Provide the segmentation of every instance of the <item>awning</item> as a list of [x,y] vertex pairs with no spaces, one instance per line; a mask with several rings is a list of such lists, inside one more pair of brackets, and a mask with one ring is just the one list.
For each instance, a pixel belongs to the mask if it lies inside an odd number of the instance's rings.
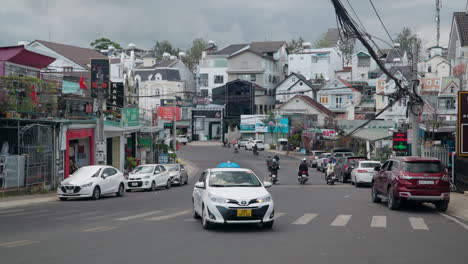
[[[375,142],[376,141],[383,140],[388,138],[392,138],[392,134],[390,133],[389,133],[388,129],[361,129],[354,133],[352,136],[353,137],[367,141]],[[344,131],[347,133],[351,132],[353,130],[347,130],[349,131]]]
[[142,127],[142,126],[123,127],[118,127],[106,125],[104,125],[104,131],[107,132],[121,132],[130,133],[139,132]]

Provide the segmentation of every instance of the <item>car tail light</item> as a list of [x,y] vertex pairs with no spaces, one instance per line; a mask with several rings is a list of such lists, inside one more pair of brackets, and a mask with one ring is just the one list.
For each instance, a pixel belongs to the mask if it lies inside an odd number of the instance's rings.
[[358,170],[358,173],[366,173],[369,171],[365,170]]
[[444,174],[441,178],[441,180],[445,182],[449,182],[449,180],[450,180],[448,175],[446,174]]
[[407,192],[401,192],[399,193],[400,197],[407,197],[411,196],[411,194]]
[[450,193],[443,193],[443,197],[448,198],[450,197]]
[[344,166],[344,170],[347,170],[348,169],[348,165],[346,163]]
[[412,179],[412,177],[404,174],[399,174],[398,177],[398,179],[403,180],[408,180]]

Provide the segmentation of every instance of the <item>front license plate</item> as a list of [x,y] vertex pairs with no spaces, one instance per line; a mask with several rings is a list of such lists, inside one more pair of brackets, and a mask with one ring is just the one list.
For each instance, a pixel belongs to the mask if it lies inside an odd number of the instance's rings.
[[131,186],[138,186],[138,183],[134,182],[136,183],[132,183]]
[[237,217],[251,217],[252,215],[252,210],[250,209],[238,209],[237,212]]
[[421,180],[420,179],[419,184],[423,185],[427,185],[434,184],[434,181],[427,181]]
[[74,191],[72,190],[67,190],[68,195],[69,194],[73,194]]

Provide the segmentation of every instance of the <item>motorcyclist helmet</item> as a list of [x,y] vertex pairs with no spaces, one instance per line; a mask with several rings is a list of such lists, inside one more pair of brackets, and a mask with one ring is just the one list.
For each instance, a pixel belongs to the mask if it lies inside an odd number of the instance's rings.
[[308,159],[304,158],[303,157],[302,162],[306,162],[307,160]]
[[276,159],[272,159],[272,162],[277,162],[277,160]]

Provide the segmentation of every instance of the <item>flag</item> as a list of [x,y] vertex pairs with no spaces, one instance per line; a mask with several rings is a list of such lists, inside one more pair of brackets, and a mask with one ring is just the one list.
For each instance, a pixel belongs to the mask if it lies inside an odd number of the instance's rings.
[[31,98],[35,106],[37,106],[38,102],[36,89],[34,84],[33,83],[31,87],[32,91],[31,94]]
[[87,89],[87,88],[83,74],[80,78],[79,85],[81,90],[82,89]]

